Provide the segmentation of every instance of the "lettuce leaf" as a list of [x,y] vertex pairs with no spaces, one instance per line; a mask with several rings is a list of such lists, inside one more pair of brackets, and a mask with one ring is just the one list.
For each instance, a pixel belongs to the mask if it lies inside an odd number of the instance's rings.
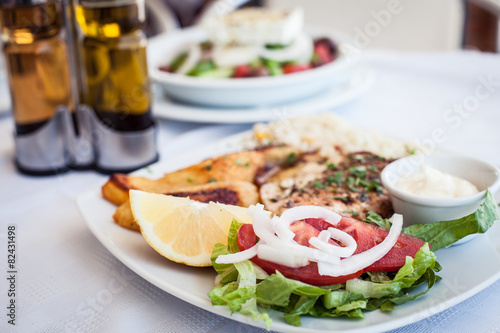
[[271,275],[260,283],[258,284],[256,295],[257,295],[258,303],[265,306],[268,305],[282,306],[283,307],[288,306],[289,300],[292,293],[299,296],[312,297],[320,296],[328,293],[328,291],[320,287],[310,285],[299,281],[286,278],[282,274],[277,271],[275,274]]
[[487,189],[485,200],[474,213],[458,219],[447,221],[441,221],[428,224],[417,224],[404,228],[403,232],[419,238],[429,243],[433,251],[449,246],[468,235],[478,233],[484,233],[492,226],[495,221],[500,219],[498,208],[493,194]]
[[238,273],[234,264],[218,264],[215,262],[216,258],[220,255],[225,255],[229,253],[227,246],[221,243],[216,243],[214,247],[211,257],[212,266],[216,271],[219,275],[218,279],[221,281],[217,281],[222,284],[226,284],[230,282],[236,281],[238,277]]
[[238,272],[238,280],[229,283],[225,285],[218,285],[209,293],[209,297],[211,300],[213,305],[223,305],[228,306],[232,313],[237,312],[250,317],[255,321],[264,320],[266,327],[269,330],[271,324],[271,320],[269,316],[265,311],[261,313],[258,309],[257,304],[256,290],[257,284],[256,275],[253,264],[248,260],[240,263],[232,264]]
[[237,242],[237,235],[238,229],[244,224],[239,222],[235,219],[233,219],[228,234],[228,249],[230,253],[235,253],[240,251]]
[[386,219],[383,218],[378,214],[372,211],[369,211],[367,214],[365,219],[364,222],[373,223],[380,227],[385,228],[390,228],[392,224],[391,223],[391,222]]
[[[426,242],[413,258],[407,256],[405,265],[399,270],[392,281],[387,283],[377,283],[370,287],[376,290],[370,290],[363,292],[358,289],[357,292],[360,292],[367,296],[372,296],[368,301],[367,310],[371,311],[377,309],[384,311],[392,311],[395,305],[400,305],[413,300],[427,293],[440,278],[435,275],[435,271],[439,271],[442,267],[437,263],[435,254],[429,248],[429,246]],[[427,281],[427,289],[421,292],[409,295],[409,292]],[[384,292],[388,292],[390,287],[393,287],[395,292],[399,287],[399,290],[391,295],[383,295]],[[386,284],[390,286],[389,288],[377,290],[380,284]],[[347,281],[346,288],[347,290],[350,281]]]
[[413,286],[418,282],[420,285],[420,279],[428,270],[433,271],[436,267],[436,256],[429,248],[428,244],[426,242],[413,258],[407,256],[405,265],[399,269],[392,281],[375,282],[369,280],[353,279],[346,282],[346,291],[359,294],[368,299],[373,298],[377,299],[384,298],[392,300],[394,296],[399,296],[402,290]]
[[237,243],[237,231],[243,223],[240,223],[234,219],[233,219],[228,235],[228,244],[227,246],[221,243],[215,244],[211,256],[211,262],[213,267],[219,275],[219,283],[224,284],[231,282],[236,281],[238,276],[238,272],[234,264],[217,264],[215,261],[218,256],[227,254],[231,253],[240,252]]

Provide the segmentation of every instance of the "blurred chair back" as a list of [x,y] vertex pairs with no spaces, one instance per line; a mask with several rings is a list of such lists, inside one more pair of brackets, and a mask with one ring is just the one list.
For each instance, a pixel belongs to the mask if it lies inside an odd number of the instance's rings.
[[147,0],[145,1],[147,16],[147,25],[146,30],[148,37],[161,33],[168,32],[172,31],[179,28],[179,23],[177,18],[170,8],[166,5],[165,1],[161,0]]
[[306,24],[310,25],[330,27],[334,29],[344,31],[352,36],[357,47],[362,48],[379,48],[406,51],[438,51],[458,49],[462,47],[465,15],[464,4],[462,0],[420,0],[416,1],[406,0],[266,0],[263,4],[273,7],[281,7],[300,6],[304,8]]

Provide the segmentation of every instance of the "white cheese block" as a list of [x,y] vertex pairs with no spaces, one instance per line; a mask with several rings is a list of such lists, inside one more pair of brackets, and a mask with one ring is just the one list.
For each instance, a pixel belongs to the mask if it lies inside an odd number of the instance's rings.
[[294,39],[303,29],[304,15],[303,10],[299,7],[286,9],[252,8],[254,7],[237,10],[223,16],[213,15],[208,16],[202,24],[207,34],[208,39],[217,45],[237,44],[240,45],[253,45],[258,46],[268,44],[280,44],[287,45],[291,43]]

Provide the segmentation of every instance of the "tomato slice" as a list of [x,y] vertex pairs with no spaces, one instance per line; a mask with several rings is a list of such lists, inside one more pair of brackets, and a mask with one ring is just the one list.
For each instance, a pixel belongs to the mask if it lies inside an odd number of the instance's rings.
[[[424,245],[424,241],[418,238],[402,233],[401,233],[394,247],[382,258],[373,264],[360,271],[353,274],[339,277],[323,276],[318,273],[317,264],[313,262],[306,266],[298,268],[294,268],[281,265],[260,259],[256,256],[250,260],[265,270],[268,274],[272,274],[277,270],[286,277],[301,281],[312,285],[321,286],[342,283],[348,280],[359,276],[364,272],[389,272],[396,271],[404,265],[406,261],[406,256],[414,257],[418,250]],[[363,222],[344,216],[341,221],[334,227],[351,235],[357,241],[357,248],[354,254],[363,252],[382,242],[388,234],[389,230],[375,225]],[[333,226],[322,219],[309,218],[301,222],[295,222],[291,225],[291,229],[296,235],[294,239],[297,243],[306,246],[310,246],[308,242],[309,239],[318,235],[321,230],[325,230]],[[257,238],[250,223],[241,226],[238,232],[238,245],[241,251],[256,245]],[[332,240],[330,243],[335,244]]]
[[312,68],[313,67],[307,64],[297,64],[291,63],[283,66],[283,73],[285,74],[289,74],[304,71],[308,70]]
[[250,65],[239,65],[235,67],[235,68],[233,76],[235,78],[243,78],[249,76],[251,73],[251,69]]
[[[251,259],[251,260],[269,274],[272,274],[278,271],[286,277],[316,286],[323,286],[343,283],[350,279],[356,278],[362,274],[362,271],[357,272],[349,275],[336,277],[327,276],[323,276],[318,273],[317,264],[313,262],[305,266],[297,268],[289,267],[260,259],[256,256]],[[244,224],[239,228],[237,241],[239,249],[242,251],[256,245],[257,239],[251,224]],[[300,227],[293,231],[300,235],[302,231]],[[308,228],[303,233],[310,233],[312,230]],[[315,229],[317,231],[316,235],[320,233]],[[308,224],[304,223],[302,226]]]
[[[364,269],[364,271],[381,272],[387,272],[396,271],[404,265],[406,260],[406,256],[414,257],[420,248],[424,245],[424,241],[413,236],[401,233],[394,247],[382,258],[373,264]],[[373,224],[362,222],[349,217],[343,216],[341,220],[335,227],[351,235],[357,241],[357,248],[354,254],[358,254],[367,250],[382,242],[390,231],[388,229],[379,227]],[[327,222],[320,219],[307,219],[306,222],[320,231],[332,226]]]
[[328,46],[325,44],[319,43],[314,46],[314,52],[315,54],[318,58],[318,60],[321,64],[325,64],[330,62],[333,61],[333,57],[330,51]]

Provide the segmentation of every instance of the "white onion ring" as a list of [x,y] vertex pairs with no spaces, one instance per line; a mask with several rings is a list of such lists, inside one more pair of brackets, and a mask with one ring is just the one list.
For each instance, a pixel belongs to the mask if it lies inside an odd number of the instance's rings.
[[257,255],[260,259],[265,260],[289,267],[293,267],[296,268],[305,266],[309,264],[309,261],[307,257],[299,254],[293,253],[284,249],[278,249],[272,246],[265,244],[259,244],[257,251]]
[[[276,223],[274,223],[273,228],[273,229],[278,237],[279,238],[283,241],[286,242],[290,242],[294,240],[295,234],[292,230],[289,229],[289,226],[285,225],[284,223],[280,223],[281,220],[278,218]],[[272,219],[276,218],[276,216]]]
[[253,220],[253,228],[256,235],[259,239],[267,243],[271,243],[278,239],[274,232],[271,222],[271,217],[264,210],[264,205],[260,204],[256,204],[258,205],[253,205],[248,208],[248,214]]
[[345,258],[349,257],[353,255],[357,248],[357,244],[355,239],[347,233],[341,230],[334,228],[331,227],[327,229],[330,233],[332,239],[342,242],[345,246],[343,247],[339,247],[341,248],[343,253],[346,253],[343,255],[339,255],[344,258]]
[[198,44],[195,44],[191,45],[188,52],[187,57],[181,66],[177,69],[176,73],[185,75],[186,74],[196,65],[201,58],[202,54],[201,48]]
[[331,235],[330,231],[326,230],[322,230],[319,234],[317,238],[320,240],[324,242],[328,242],[331,237]]
[[323,261],[332,264],[340,264],[340,257],[332,256],[325,252],[318,249],[305,246],[295,243],[287,243],[288,250],[305,256],[312,262],[318,262]]
[[231,264],[239,262],[242,262],[250,259],[257,255],[257,245],[254,246],[243,251],[238,252],[225,255],[220,255],[216,258],[215,262],[218,264]]
[[[352,253],[351,249],[335,245],[333,245],[327,242],[325,242],[321,240],[317,237],[311,237],[309,241],[309,243],[321,251],[326,253],[329,255],[341,258],[345,258],[350,256]],[[324,261],[326,260],[321,260]]]
[[[319,249],[333,256],[337,257],[346,258],[352,256],[355,251],[357,247],[357,243],[350,235],[343,231],[331,227],[326,230],[321,231],[318,237],[310,237],[309,243]],[[341,241],[346,247],[335,245],[329,243],[330,238],[336,240]]]
[[280,222],[289,227],[292,222],[299,221],[308,218],[317,218],[322,219],[326,221],[334,226],[341,220],[341,215],[338,214],[323,207],[319,206],[306,205],[304,206],[299,206],[291,208],[285,211],[280,217]]
[[335,277],[338,276],[343,276],[355,273],[371,265],[386,255],[393,247],[397,241],[401,231],[403,222],[402,216],[398,214],[394,214],[392,218],[392,225],[388,235],[386,237],[381,243],[363,252],[345,259],[341,260],[341,264],[335,265],[323,262],[318,262],[318,271],[320,275],[326,275]]

